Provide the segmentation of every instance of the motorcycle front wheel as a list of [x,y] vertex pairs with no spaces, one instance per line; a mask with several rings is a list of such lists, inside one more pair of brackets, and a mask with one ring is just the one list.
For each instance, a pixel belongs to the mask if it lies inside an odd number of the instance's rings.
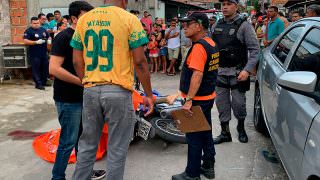
[[156,134],[161,138],[169,142],[176,143],[186,144],[186,139],[185,134],[178,130],[176,124],[173,119],[163,119],[160,117],[155,117],[151,119],[150,122],[155,130],[156,130]]

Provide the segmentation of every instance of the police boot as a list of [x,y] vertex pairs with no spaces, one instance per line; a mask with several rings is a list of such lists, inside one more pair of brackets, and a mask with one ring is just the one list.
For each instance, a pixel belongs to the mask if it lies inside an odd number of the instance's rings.
[[221,134],[217,137],[213,139],[214,144],[220,144],[224,142],[231,142],[232,140],[232,139],[229,128],[229,123],[221,123]]
[[188,176],[186,172],[183,172],[183,173],[175,175],[172,176],[172,180],[201,180],[201,178],[199,177],[192,177]]
[[203,164],[201,166],[201,171],[200,173],[204,175],[207,179],[214,179],[215,177],[215,172],[214,167],[215,161],[203,161]]
[[247,143],[248,141],[248,137],[245,130],[244,125],[244,121],[246,120],[238,120],[237,130],[238,132],[239,137],[238,135],[238,140],[242,143]]

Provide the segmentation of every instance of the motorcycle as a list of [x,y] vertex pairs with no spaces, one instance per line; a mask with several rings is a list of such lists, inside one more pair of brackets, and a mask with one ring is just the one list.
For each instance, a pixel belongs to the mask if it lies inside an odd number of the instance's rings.
[[[134,139],[140,137],[146,140],[153,138],[156,136],[158,136],[162,139],[167,142],[173,143],[177,143],[186,144],[186,139],[185,134],[178,129],[176,124],[171,115],[172,111],[180,109],[183,105],[184,100],[182,98],[178,98],[174,95],[170,96],[160,96],[159,92],[154,91],[152,92],[156,97],[154,109],[154,113],[147,117],[144,116],[145,111],[143,111],[142,105],[138,106],[136,113],[136,122],[134,134]],[[139,92],[140,95],[143,96],[143,92]]]

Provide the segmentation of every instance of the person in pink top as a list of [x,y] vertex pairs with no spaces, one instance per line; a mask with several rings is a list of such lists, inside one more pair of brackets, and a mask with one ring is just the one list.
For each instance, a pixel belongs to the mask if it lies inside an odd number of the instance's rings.
[[158,43],[156,39],[156,36],[153,32],[150,36],[150,41],[147,46],[148,46],[149,51],[149,55],[151,62],[151,71],[149,72],[153,73],[151,72],[156,72],[157,74],[158,68],[158,64],[157,60],[159,55]]
[[146,11],[144,11],[144,16],[145,17],[141,18],[141,22],[145,24],[147,29],[147,33],[149,34],[151,29],[152,21],[148,16],[150,14]]

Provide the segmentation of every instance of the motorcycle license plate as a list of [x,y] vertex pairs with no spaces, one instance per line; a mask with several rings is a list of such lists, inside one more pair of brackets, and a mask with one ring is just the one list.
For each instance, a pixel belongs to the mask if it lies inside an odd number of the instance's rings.
[[140,118],[138,122],[138,136],[142,137],[145,140],[147,140],[152,126],[151,123],[142,118]]

